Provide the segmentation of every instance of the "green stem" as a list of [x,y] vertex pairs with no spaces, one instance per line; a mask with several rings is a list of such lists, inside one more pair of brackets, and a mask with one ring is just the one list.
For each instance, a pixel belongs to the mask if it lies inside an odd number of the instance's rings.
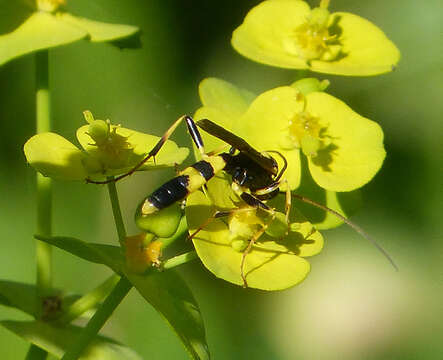
[[123,276],[109,295],[90,320],[77,339],[75,344],[62,358],[62,360],[77,360],[83,351],[94,338],[116,308],[127,294],[132,287],[132,284]]
[[[51,130],[50,103],[48,54],[47,49],[36,53],[36,127],[37,133],[47,132]],[[36,233],[45,236],[51,236],[52,228],[52,192],[51,179],[43,176],[37,172],[37,226]],[[38,241],[36,247],[37,269],[37,287],[39,290],[39,300],[43,297],[47,295],[51,285],[52,262],[51,257],[51,245]]]
[[120,244],[123,248],[124,247],[126,236],[126,232],[122,217],[118,196],[116,188],[115,182],[112,181],[107,184],[109,194],[116,227]]
[[109,295],[112,290],[116,285],[120,278],[117,274],[114,274],[101,284],[93,290],[89,292],[77,300],[72,304],[69,307],[62,317],[58,321],[59,324],[68,324],[80,316],[87,311],[96,306],[106,297]]
[[[36,95],[36,132],[39,133],[51,131],[50,97],[49,82],[49,71],[48,50],[43,50],[36,53],[35,57]],[[52,281],[52,249],[50,245],[46,243],[36,240],[36,264],[37,306],[38,312],[36,317],[40,318],[42,311],[42,299],[49,294]],[[51,179],[43,176],[37,172],[36,184],[37,192],[37,224],[36,233],[45,236],[51,236],[52,228],[52,190]],[[26,358],[39,360],[47,358],[47,352],[32,344],[28,351]]]
[[191,261],[197,258],[198,256],[196,252],[197,251],[191,251],[186,253],[170,258],[163,263],[163,269],[167,270]]
[[[81,333],[73,347],[68,350],[62,358],[62,360],[76,360],[93,339],[112,314],[113,312],[133,286],[125,277],[121,277],[119,281],[112,291],[97,310]],[[110,182],[108,185],[108,189],[111,202],[114,219],[120,243],[123,246],[126,236],[126,232],[121,213],[115,182]]]

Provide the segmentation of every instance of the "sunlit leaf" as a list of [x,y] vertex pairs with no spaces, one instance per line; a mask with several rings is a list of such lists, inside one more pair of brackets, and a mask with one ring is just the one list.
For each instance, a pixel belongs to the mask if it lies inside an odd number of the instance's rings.
[[90,243],[71,237],[47,237],[36,235],[35,237],[40,240],[50,244],[70,253],[87,261],[106,265],[118,273],[121,271],[125,260],[120,247],[108,245]]

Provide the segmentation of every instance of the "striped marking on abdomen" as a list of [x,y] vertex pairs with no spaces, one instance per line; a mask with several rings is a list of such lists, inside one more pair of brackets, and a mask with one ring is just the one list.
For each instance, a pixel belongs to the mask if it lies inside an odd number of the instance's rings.
[[194,164],[180,172],[178,176],[170,180],[161,186],[148,197],[146,199],[142,207],[141,214],[146,216],[186,198],[189,194],[199,189],[217,173],[223,169],[226,165],[225,160],[220,156],[211,156]]

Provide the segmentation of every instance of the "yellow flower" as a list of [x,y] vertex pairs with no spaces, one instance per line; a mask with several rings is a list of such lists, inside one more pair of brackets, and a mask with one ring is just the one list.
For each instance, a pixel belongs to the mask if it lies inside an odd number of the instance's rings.
[[[142,133],[115,125],[111,125],[109,121],[95,120],[89,112],[85,112],[85,116],[89,123],[77,129],[77,138],[83,149],[82,151],[69,141],[58,134],[50,132],[38,134],[30,138],[24,145],[24,150],[28,163],[45,176],[62,180],[83,180],[87,179],[102,180],[109,176],[117,175],[125,173],[134,167],[154,146],[160,138],[156,136]],[[177,163],[181,163],[187,156],[189,152],[187,148],[180,148],[173,142],[168,140],[164,145],[158,155],[143,165],[139,170],[149,170],[172,166]]]
[[322,0],[319,7],[311,9],[306,2],[298,0],[267,0],[252,9],[247,15],[243,23],[234,32],[232,38],[232,45],[239,53],[252,60],[274,66],[293,69],[307,69],[317,72],[341,75],[358,76],[375,75],[392,71],[400,58],[399,50],[395,46],[378,27],[367,20],[351,13],[342,12],[330,13],[328,9],[329,0]]
[[[266,232],[259,236],[251,250],[245,257],[243,271],[249,287],[272,291],[285,289],[293,286],[304,280],[310,270],[310,264],[305,258],[318,254],[323,246],[323,237],[316,229],[293,208],[291,215],[292,226],[287,229],[287,234],[278,235],[278,231]],[[259,214],[259,210],[251,209],[244,212],[234,213],[228,218],[219,218],[214,220],[206,226],[192,239],[198,255],[205,267],[218,277],[235,284],[244,285],[241,275],[241,268],[243,252],[248,245],[251,238],[261,230],[264,225],[270,226],[269,214]],[[189,230],[191,234],[202,225],[204,221],[212,216],[216,210],[238,209],[237,204],[233,201],[234,195],[229,182],[222,176],[217,176],[208,182],[208,197],[201,191],[194,192],[187,198],[186,214]],[[279,208],[281,204],[275,206]],[[285,216],[278,212],[283,217]]]

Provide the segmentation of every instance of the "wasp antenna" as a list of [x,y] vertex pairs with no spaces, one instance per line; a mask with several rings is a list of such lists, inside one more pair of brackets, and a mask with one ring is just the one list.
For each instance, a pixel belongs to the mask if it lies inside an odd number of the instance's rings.
[[398,267],[389,254],[371,237],[359,226],[352,222],[342,215],[336,211],[326,206],[316,202],[315,201],[297,194],[290,194],[294,197],[298,199],[303,202],[304,202],[321,209],[334,215],[340,219],[358,233],[375,246],[385,257],[389,261],[396,271],[400,271]]

